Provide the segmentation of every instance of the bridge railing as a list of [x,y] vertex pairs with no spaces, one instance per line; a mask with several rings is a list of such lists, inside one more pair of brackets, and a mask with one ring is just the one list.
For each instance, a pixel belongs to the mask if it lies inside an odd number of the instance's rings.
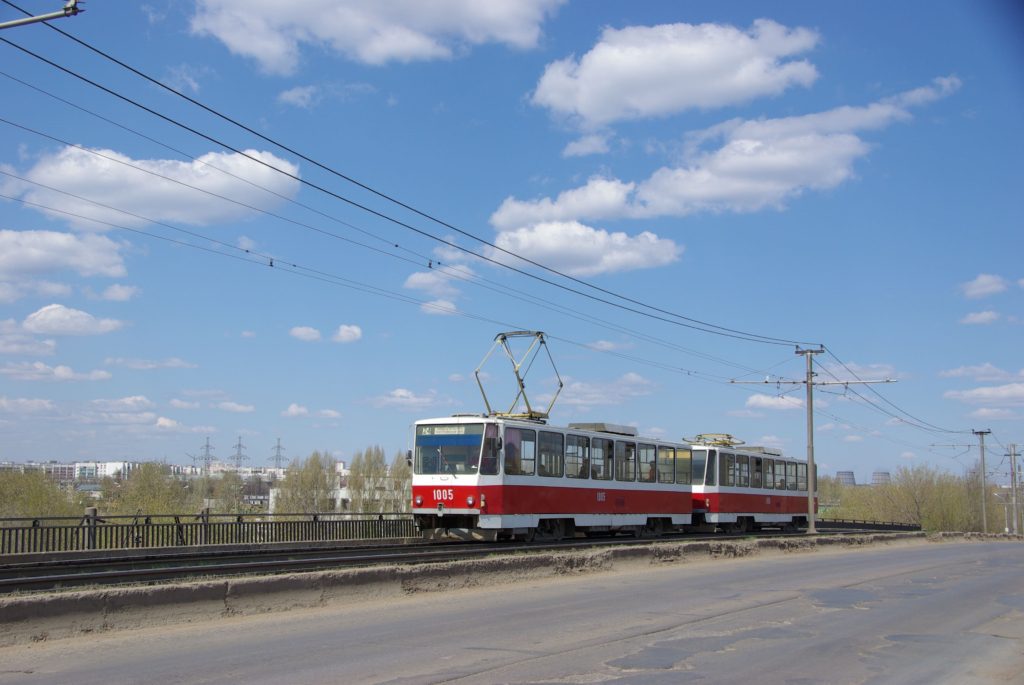
[[845,529],[856,530],[899,531],[899,532],[912,531],[919,531],[923,528],[918,524],[898,522],[887,522],[870,520],[819,518],[816,521],[819,528]]
[[216,514],[205,512],[195,515],[167,514],[140,514],[133,516],[99,516],[93,508],[80,517],[0,518],[0,555],[45,552],[179,547],[213,545],[237,545],[383,539],[415,537],[417,532],[411,515],[403,513],[233,514]]

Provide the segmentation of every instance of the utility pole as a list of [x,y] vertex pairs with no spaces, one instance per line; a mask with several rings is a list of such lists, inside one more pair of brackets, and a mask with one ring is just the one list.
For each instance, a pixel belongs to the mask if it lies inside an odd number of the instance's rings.
[[274,456],[270,458],[276,469],[280,469],[282,463],[287,459],[283,456],[283,452],[286,451],[281,445],[281,439],[278,437],[276,446],[274,449]]
[[64,5],[63,9],[43,15],[33,16],[29,16],[22,19],[12,20],[0,23],[0,29],[4,29],[61,18],[74,16],[86,10],[78,7],[78,0],[67,0]]
[[981,508],[983,533],[987,534],[988,531],[986,505],[987,491],[987,480],[985,456],[985,435],[991,434],[991,430],[971,431],[980,438],[980,463],[982,492],[981,497]]
[[1009,446],[1009,454],[1007,455],[1010,459],[1011,479],[1011,495],[1013,518],[1013,523],[1012,527],[1014,535],[1018,535],[1019,531],[1018,522],[1019,518],[1018,507],[1018,480],[1016,464],[1017,458],[1016,449],[1016,445],[1012,443]]
[[813,361],[813,355],[823,352],[823,347],[816,350],[798,348],[794,353],[805,356],[806,362],[806,405],[808,492],[808,534],[816,534],[815,517],[816,483],[815,464],[814,460],[813,401],[814,372],[812,367]]
[[234,464],[236,471],[240,469],[242,461],[249,458],[241,451],[247,447],[243,445],[241,441],[241,436],[238,437],[238,443],[233,447],[237,450],[234,455],[232,455],[231,459]]
[[733,380],[729,382],[740,384],[773,384],[806,385],[806,403],[808,494],[808,525],[807,534],[816,534],[815,518],[816,488],[816,470],[814,458],[813,397],[813,386],[840,385],[847,386],[857,384],[891,383],[896,381],[890,379],[862,381],[814,381],[815,374],[813,370],[813,355],[821,353],[825,351],[823,347],[816,349],[802,349],[798,347],[794,352],[798,355],[803,355],[806,360],[806,379],[801,381],[779,379],[750,382]]

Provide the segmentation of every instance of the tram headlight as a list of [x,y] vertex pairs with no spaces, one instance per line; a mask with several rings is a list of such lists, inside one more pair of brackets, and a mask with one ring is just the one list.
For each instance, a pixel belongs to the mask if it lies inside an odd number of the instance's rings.
[[414,503],[416,507],[422,506],[423,502],[423,497],[420,495],[416,495],[414,499]]
[[475,498],[471,495],[469,495],[466,500],[469,507],[473,506],[475,502]]

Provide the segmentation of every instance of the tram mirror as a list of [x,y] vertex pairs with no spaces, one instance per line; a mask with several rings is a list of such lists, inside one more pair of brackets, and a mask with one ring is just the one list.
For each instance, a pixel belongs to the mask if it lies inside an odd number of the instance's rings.
[[407,463],[411,468],[412,464],[412,451],[411,449],[406,451],[406,459]]

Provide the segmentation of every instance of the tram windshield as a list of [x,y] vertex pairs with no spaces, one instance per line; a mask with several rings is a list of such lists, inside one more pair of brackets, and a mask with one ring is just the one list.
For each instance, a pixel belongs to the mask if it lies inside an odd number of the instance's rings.
[[417,425],[416,430],[414,472],[418,474],[430,475],[435,474],[475,474],[479,472],[481,451],[484,440],[484,424],[449,424]]

